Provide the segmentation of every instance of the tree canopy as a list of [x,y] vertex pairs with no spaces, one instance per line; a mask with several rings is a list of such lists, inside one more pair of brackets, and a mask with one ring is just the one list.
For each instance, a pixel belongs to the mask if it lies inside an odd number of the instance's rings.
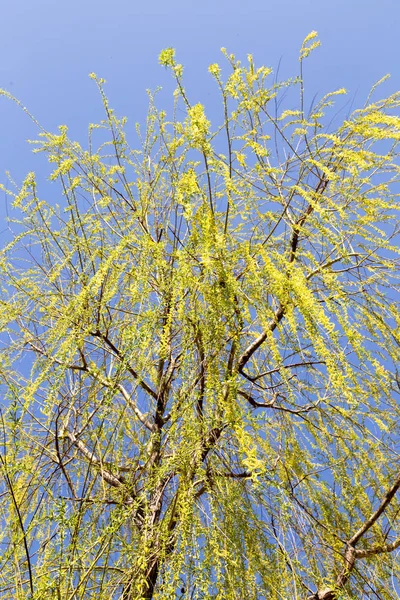
[[47,154],[58,202],[43,200],[32,171],[13,194],[13,204],[22,216],[11,225],[16,234],[0,254],[0,371],[2,395],[0,450],[0,588],[2,597],[21,599],[104,600],[175,599],[218,600],[394,598],[399,587],[399,486],[399,373],[400,318],[398,300],[398,206],[400,119],[400,92],[378,100],[377,84],[364,104],[340,122],[330,106],[345,90],[330,92],[310,106],[305,103],[303,61],[319,43],[313,31],[301,47],[299,76],[280,82],[268,67],[256,67],[250,54],[244,64],[223,49],[225,69],[214,63],[208,68],[220,92],[219,124],[210,123],[205,106],[192,102],[172,48],[161,51],[159,62],[171,71],[176,83],[172,116],[157,107],[157,96],[151,94],[147,122],[137,127],[137,139],[131,147],[125,134],[126,119],[118,117],[108,103],[103,80],[92,74],[104,102],[104,121],[90,125],[87,148],[69,138],[66,125],[53,134],[40,127],[35,151]]

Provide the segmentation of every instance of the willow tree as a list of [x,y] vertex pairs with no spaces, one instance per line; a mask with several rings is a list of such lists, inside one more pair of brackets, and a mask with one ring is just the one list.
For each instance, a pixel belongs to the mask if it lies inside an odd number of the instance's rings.
[[[228,73],[224,76],[216,63],[208,68],[220,91],[220,125],[212,126],[202,105],[191,102],[172,48],[162,51],[159,62],[170,70],[176,82],[173,117],[167,117],[151,95],[146,127],[139,128],[136,146],[129,146],[124,133],[125,119],[119,119],[108,104],[103,81],[94,75],[106,113],[103,122],[90,125],[87,149],[69,139],[65,125],[54,135],[41,128],[37,147],[55,167],[49,179],[60,184],[59,205],[42,200],[31,172],[14,195],[14,208],[21,211],[14,238],[1,253],[1,377],[3,396],[1,419],[1,535],[0,584],[2,597],[21,599],[294,599],[395,598],[400,574],[395,550],[400,549],[399,514],[399,380],[395,371],[400,341],[396,283],[397,187],[399,182],[400,92],[378,101],[375,88],[365,105],[332,130],[326,112],[341,90],[328,94],[306,112],[302,63],[318,42],[313,31],[300,49],[300,76],[279,83],[266,67],[256,68],[250,55],[245,66],[223,50]],[[284,98],[298,108],[282,110]]]

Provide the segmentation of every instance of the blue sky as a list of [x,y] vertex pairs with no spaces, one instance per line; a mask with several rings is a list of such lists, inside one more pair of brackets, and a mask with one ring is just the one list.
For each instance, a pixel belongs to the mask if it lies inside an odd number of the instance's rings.
[[[0,85],[19,98],[47,130],[54,131],[61,123],[69,126],[71,137],[84,142],[88,124],[103,117],[101,103],[94,84],[87,76],[92,70],[107,80],[107,93],[118,114],[128,116],[130,124],[143,121],[147,107],[146,89],[160,85],[172,89],[171,78],[159,64],[157,58],[161,49],[170,46],[176,47],[178,60],[184,64],[186,85],[190,98],[205,103],[207,114],[213,111],[207,104],[215,105],[215,85],[207,71],[208,64],[221,61],[220,49],[222,45],[242,59],[252,52],[256,61],[276,69],[280,60],[282,77],[298,74],[298,51],[305,36],[312,30],[318,31],[322,45],[305,64],[306,101],[342,86],[347,88],[354,108],[363,102],[371,85],[389,71],[393,76],[381,92],[387,94],[399,88],[400,68],[397,49],[400,8],[399,0],[334,0],[247,0],[206,0],[195,2],[179,0],[142,2],[134,0],[70,0],[63,2],[52,0],[4,0],[1,9],[2,29],[0,39]],[[33,155],[26,139],[36,137],[36,130],[23,113],[4,98],[0,98],[0,183],[6,183],[5,171],[9,170],[18,183],[28,171],[34,170],[44,179],[47,175],[44,159]],[[5,217],[5,197],[0,195],[0,220]]]

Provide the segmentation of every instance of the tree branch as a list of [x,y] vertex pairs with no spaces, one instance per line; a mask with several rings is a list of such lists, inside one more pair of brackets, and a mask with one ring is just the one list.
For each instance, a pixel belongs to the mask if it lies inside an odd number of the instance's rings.
[[158,397],[157,392],[152,389],[139,375],[129,364],[128,362],[111,340],[107,337],[109,336],[103,334],[99,331],[91,332],[92,336],[103,340],[121,362],[125,364],[129,373],[137,380],[140,387],[156,400]]
[[383,498],[379,507],[378,508],[354,535],[348,542],[350,546],[355,546],[361,538],[372,526],[377,520],[384,511],[391,501],[400,487],[400,471],[395,481],[391,488],[387,491]]
[[238,371],[243,374],[243,370],[245,366],[251,357],[258,348],[263,344],[267,337],[269,332],[273,332],[276,328],[279,323],[282,319],[285,313],[285,308],[280,304],[278,308],[275,312],[273,319],[271,319],[266,330],[259,335],[247,348],[239,358],[237,364]]
[[340,591],[346,584],[355,565],[357,559],[392,551],[400,547],[400,538],[394,542],[390,544],[357,550],[355,546],[362,537],[373,525],[386,509],[400,487],[400,472],[394,483],[384,496],[378,508],[364,523],[346,544],[346,549],[344,559],[344,567],[337,577],[334,588],[327,588],[317,591],[314,595],[309,596],[307,600],[336,600]]

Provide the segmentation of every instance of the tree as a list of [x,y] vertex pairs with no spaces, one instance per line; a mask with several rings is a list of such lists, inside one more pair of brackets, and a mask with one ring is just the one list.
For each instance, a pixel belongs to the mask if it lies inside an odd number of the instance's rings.
[[[395,598],[400,574],[395,550],[400,548],[399,517],[399,378],[396,368],[400,343],[397,256],[400,117],[400,92],[378,101],[372,97],[331,132],[325,112],[344,89],[326,95],[306,112],[302,62],[318,44],[313,31],[300,49],[300,77],[285,82],[271,81],[271,68],[256,68],[250,55],[245,66],[223,50],[230,71],[225,80],[217,63],[208,68],[221,93],[221,125],[213,130],[202,105],[191,103],[183,83],[183,69],[171,48],[162,51],[159,61],[176,77],[175,112],[170,121],[151,95],[145,132],[138,128],[139,149],[131,149],[124,134],[125,119],[119,119],[108,104],[103,81],[94,75],[105,109],[105,121],[90,125],[88,149],[69,139],[65,125],[54,135],[41,128],[37,149],[55,166],[50,178],[62,186],[61,206],[41,200],[32,172],[14,194],[14,207],[22,212],[15,237],[1,253],[1,375],[3,395],[1,456],[1,590],[4,598],[61,599],[296,599]],[[282,101],[292,102],[296,89],[300,96],[297,110],[281,110]]]

